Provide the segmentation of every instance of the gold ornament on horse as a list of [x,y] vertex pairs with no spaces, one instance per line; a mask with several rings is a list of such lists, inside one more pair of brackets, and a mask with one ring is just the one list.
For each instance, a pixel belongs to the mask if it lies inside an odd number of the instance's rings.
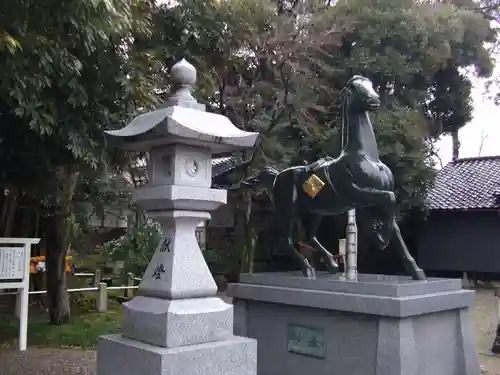
[[317,175],[313,174],[305,181],[305,182],[302,187],[303,189],[311,198],[315,198],[316,196],[324,186],[325,184]]

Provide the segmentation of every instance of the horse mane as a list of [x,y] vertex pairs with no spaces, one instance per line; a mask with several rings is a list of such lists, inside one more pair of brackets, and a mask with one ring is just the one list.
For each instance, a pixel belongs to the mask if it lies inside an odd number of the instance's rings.
[[345,85],[340,94],[341,98],[341,148],[343,152],[348,142],[349,138],[349,128],[347,111],[351,101],[351,85],[353,81],[353,76],[348,82],[346,86]]
[[352,91],[351,93],[352,84],[357,80],[365,80],[368,79],[360,75],[355,75],[351,77],[347,83],[341,91],[340,95],[341,97],[341,119],[342,123],[341,128],[341,147],[343,151],[349,140],[349,127],[347,111],[351,103],[351,97]]

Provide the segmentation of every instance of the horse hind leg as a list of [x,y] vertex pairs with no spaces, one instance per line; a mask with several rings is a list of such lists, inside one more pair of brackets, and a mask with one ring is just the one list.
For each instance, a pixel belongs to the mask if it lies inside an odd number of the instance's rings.
[[293,229],[297,222],[295,214],[288,212],[285,214],[281,214],[276,218],[282,222],[280,226],[281,228],[277,235],[279,239],[279,246],[286,249],[291,252],[300,263],[304,276],[311,278],[315,276],[315,270],[311,265],[308,259],[299,251],[295,247],[293,241]]
[[372,227],[372,232],[375,236],[377,246],[382,249],[386,248],[391,240],[392,240],[399,257],[402,261],[406,272],[409,275],[415,280],[427,280],[423,270],[419,268],[415,260],[411,255],[408,250],[400,231],[400,229],[392,212],[389,210],[389,214],[380,207],[373,207],[369,209],[373,220],[375,219],[374,223],[377,227]]
[[353,183],[353,188],[351,192],[357,205],[361,207],[372,207],[372,211],[376,213],[376,216],[382,224],[374,232],[381,249],[385,249],[389,244],[391,238],[394,231],[393,225],[396,211],[396,200],[394,192],[386,190],[380,190],[369,188],[361,188]]
[[313,215],[310,219],[306,230],[307,242],[317,251],[321,252],[325,260],[326,260],[328,272],[332,274],[337,274],[339,269],[338,265],[335,261],[333,256],[318,240],[316,236],[322,217],[318,215]]
[[408,250],[403,239],[398,225],[394,219],[393,226],[395,239],[395,243],[398,254],[403,262],[405,268],[407,273],[411,276],[413,280],[426,280],[426,276],[423,270],[419,268],[415,260],[411,255]]

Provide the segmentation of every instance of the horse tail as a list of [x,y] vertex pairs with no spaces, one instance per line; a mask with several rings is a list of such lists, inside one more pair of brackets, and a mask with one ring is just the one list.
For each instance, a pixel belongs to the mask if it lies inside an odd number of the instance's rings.
[[274,184],[276,178],[280,172],[274,167],[272,166],[265,166],[263,170],[261,171],[260,176],[261,181],[263,185],[267,188],[271,188]]
[[278,175],[281,172],[275,168],[271,166],[265,166],[258,175],[250,178],[244,181],[243,183],[248,186],[252,188],[260,188],[265,190],[272,201],[272,192],[275,180]]

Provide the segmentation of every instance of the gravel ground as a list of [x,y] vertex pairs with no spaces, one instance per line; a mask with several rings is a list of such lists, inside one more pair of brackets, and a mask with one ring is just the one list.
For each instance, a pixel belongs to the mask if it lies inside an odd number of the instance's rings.
[[[95,363],[96,355],[94,351],[71,350],[61,349],[39,349],[33,348],[23,353],[14,352],[0,348],[0,375],[95,375]],[[493,356],[490,351],[496,329],[497,315],[496,299],[492,290],[478,290],[474,318],[480,363],[485,374],[490,375],[500,375],[500,357]]]
[[53,349],[39,349],[33,348],[23,353],[8,351],[0,351],[0,375],[96,375],[95,367],[96,353],[92,351]]

